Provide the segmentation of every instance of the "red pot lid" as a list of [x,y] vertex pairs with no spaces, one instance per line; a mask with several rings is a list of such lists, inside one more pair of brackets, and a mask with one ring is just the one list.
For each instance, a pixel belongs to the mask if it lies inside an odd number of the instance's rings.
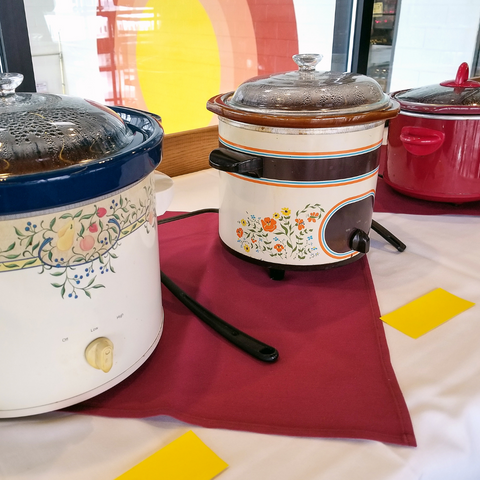
[[445,81],[438,84],[426,86],[414,89],[400,91],[392,94],[393,98],[399,101],[402,110],[427,113],[440,114],[460,114],[467,115],[480,114],[480,82],[469,80],[469,68],[467,63],[462,63],[458,69],[457,74],[455,79]]

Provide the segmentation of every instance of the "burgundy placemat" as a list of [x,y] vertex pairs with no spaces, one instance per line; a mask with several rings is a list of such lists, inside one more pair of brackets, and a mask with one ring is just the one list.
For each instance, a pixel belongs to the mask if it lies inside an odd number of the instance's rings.
[[397,213],[423,215],[438,215],[442,214],[459,215],[480,215],[480,201],[457,204],[428,201],[407,196],[396,191],[392,188],[379,176],[377,184],[374,209],[375,212]]
[[409,446],[416,445],[410,417],[392,368],[371,275],[366,258],[340,268],[323,271],[286,272],[284,281],[271,281],[266,270],[235,257],[223,248],[218,237],[218,214],[205,213],[200,215],[160,225],[159,232],[162,270],[185,291],[216,314],[253,336],[279,349],[279,360],[273,364],[262,363],[233,346],[202,323],[166,289],[162,289],[165,314],[164,331],[158,347],[143,367],[117,386],[102,394],[68,410],[82,413],[115,417],[143,417],[166,415],[200,426],[285,435],[368,439]]

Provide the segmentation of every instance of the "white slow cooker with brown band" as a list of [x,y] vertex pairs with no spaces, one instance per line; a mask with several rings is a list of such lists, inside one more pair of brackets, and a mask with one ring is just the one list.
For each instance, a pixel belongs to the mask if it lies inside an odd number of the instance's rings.
[[160,163],[163,132],[158,117],[128,108],[110,109],[85,99],[49,94],[15,93],[14,89],[23,78],[20,74],[0,74],[0,418],[30,415],[62,408],[89,398],[119,383],[142,365],[155,348],[162,334],[163,321],[158,244],[156,223],[155,168]]
[[296,71],[256,77],[240,85],[236,91],[218,95],[208,101],[207,108],[219,116],[219,148],[211,152],[210,165],[219,170],[221,178],[221,199],[219,215],[219,234],[224,245],[235,255],[274,270],[330,268],[357,260],[368,251],[380,151],[385,121],[396,116],[399,110],[399,103],[387,96],[375,80],[360,74],[316,71],[316,65],[321,59],[320,55],[301,54],[293,57],[300,68]]

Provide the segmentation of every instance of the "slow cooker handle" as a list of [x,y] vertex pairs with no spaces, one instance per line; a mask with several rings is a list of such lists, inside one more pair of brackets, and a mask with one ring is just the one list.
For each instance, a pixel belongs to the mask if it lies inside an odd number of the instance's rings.
[[215,149],[210,153],[209,162],[210,166],[222,171],[250,175],[256,177],[261,177],[263,173],[263,160],[262,158],[220,147],[220,148]]
[[445,139],[445,134],[439,131],[423,127],[410,126],[406,126],[401,129],[400,139],[403,145],[408,152],[414,155],[419,156],[429,155],[429,154],[433,153],[441,147]]

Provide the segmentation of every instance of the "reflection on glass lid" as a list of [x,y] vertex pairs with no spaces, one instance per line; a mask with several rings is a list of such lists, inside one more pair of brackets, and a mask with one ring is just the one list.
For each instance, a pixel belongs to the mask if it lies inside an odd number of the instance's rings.
[[354,73],[322,72],[316,70],[316,66],[321,60],[323,56],[316,54],[301,54],[292,56],[298,66],[298,70],[253,78],[240,85],[233,95],[225,101],[229,106],[246,111],[269,114],[298,115],[354,113],[377,110],[389,107],[389,98],[375,80],[364,75]]
[[116,113],[104,106],[88,100],[60,95],[29,93],[15,93],[15,89],[24,78],[21,74],[12,73],[0,74],[0,178],[6,176],[44,172],[63,168],[73,165],[97,160],[112,155],[128,145],[132,141],[133,134],[123,121]]
[[480,106],[480,87],[472,88],[454,88],[436,84],[405,91],[394,96],[402,103],[407,102],[429,105],[458,106]]

